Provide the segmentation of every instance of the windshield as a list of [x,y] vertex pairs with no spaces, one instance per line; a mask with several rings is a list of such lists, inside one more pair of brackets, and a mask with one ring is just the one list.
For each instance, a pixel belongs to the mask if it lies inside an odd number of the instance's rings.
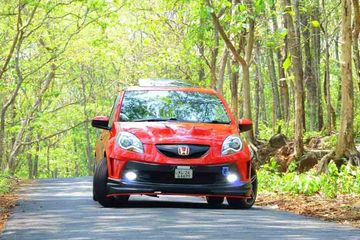
[[198,122],[205,123],[224,123],[228,124],[230,120],[226,112],[222,103],[216,95],[196,92],[184,91],[126,91],[122,104],[120,116],[120,121],[125,122],[158,121]]

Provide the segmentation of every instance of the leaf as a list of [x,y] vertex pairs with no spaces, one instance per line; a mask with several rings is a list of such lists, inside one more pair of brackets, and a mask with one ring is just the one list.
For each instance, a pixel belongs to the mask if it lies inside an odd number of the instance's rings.
[[257,14],[259,14],[265,10],[265,5],[263,0],[256,0],[255,5],[255,10]]
[[242,12],[247,10],[247,6],[244,4],[240,4],[239,7],[239,11]]
[[320,25],[319,21],[315,20],[312,20],[311,23],[314,28],[319,28],[320,26]]
[[283,67],[285,71],[287,71],[291,65],[291,55],[288,55],[283,64]]

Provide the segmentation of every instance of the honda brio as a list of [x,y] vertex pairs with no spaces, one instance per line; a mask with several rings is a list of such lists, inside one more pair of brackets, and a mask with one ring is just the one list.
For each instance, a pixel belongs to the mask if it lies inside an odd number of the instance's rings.
[[106,208],[126,203],[131,195],[170,195],[203,196],[211,207],[221,206],[226,198],[230,208],[251,208],[256,200],[257,190],[257,181],[255,169],[252,165],[252,152],[240,134],[252,129],[252,122],[247,119],[236,120],[232,114],[223,97],[215,90],[192,87],[175,80],[155,80],[150,79],[140,81],[139,86],[127,88],[118,94],[109,117],[99,116],[92,119],[92,126],[103,130],[96,144],[96,164],[93,182],[93,198]]

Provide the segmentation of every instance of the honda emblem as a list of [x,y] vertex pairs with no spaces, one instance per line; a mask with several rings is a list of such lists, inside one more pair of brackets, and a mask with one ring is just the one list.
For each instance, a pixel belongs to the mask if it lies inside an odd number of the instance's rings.
[[189,147],[187,146],[178,146],[178,154],[182,156],[188,156],[190,152]]

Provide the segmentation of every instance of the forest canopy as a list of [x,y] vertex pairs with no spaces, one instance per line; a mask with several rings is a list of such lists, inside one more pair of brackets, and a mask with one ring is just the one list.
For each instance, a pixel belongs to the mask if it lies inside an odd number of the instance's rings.
[[95,164],[94,149],[98,131],[91,128],[90,121],[96,115],[108,115],[119,90],[137,83],[138,79],[150,77],[171,78],[214,89],[222,93],[236,116],[253,119],[255,130],[247,135],[247,139],[259,152],[262,144],[266,142],[281,129],[281,133],[292,143],[295,161],[310,152],[306,144],[314,137],[325,137],[328,151],[316,152],[321,168],[325,169],[328,162],[332,159],[341,164],[345,163],[360,164],[356,144],[360,144],[360,58],[359,47],[360,17],[358,0],[292,0],[152,0],[146,1],[94,0],[11,0],[0,3],[0,171],[14,175],[31,178],[64,177],[91,175]]

